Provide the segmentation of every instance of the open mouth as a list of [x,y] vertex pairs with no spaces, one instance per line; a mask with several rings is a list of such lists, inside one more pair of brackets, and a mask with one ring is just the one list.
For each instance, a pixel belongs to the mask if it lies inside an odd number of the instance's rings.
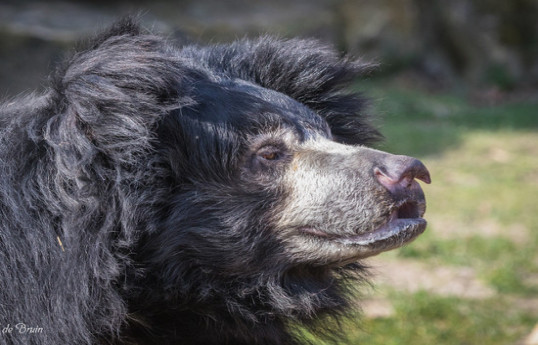
[[345,245],[356,246],[361,246],[390,247],[394,248],[399,247],[413,240],[425,230],[427,223],[425,219],[421,217],[424,213],[425,207],[423,203],[418,203],[415,201],[406,201],[392,211],[388,221],[375,230],[360,234],[354,235],[331,235],[307,228],[303,230],[307,233],[331,241]]

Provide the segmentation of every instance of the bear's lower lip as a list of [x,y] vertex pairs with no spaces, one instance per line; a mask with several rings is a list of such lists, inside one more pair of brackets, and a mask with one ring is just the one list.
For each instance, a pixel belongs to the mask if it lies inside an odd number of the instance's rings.
[[329,234],[307,227],[302,229],[304,233],[317,237],[323,240],[337,243],[348,246],[374,247],[377,248],[382,247],[386,250],[399,247],[413,240],[425,230],[427,223],[425,219],[420,217],[412,218],[398,218],[398,212],[394,211],[387,222],[375,230],[364,233],[353,235],[343,235]]
[[413,240],[425,230],[427,223],[425,219],[421,218],[397,218],[391,220],[376,230],[362,234],[350,236],[344,236],[332,238],[333,241],[346,245],[363,246],[375,246],[383,244],[394,248],[399,247]]

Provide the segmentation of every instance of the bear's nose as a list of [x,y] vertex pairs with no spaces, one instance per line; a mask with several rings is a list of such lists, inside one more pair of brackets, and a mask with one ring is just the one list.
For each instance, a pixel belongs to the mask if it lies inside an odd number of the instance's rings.
[[374,168],[374,173],[379,182],[394,194],[394,193],[402,190],[411,188],[415,179],[420,180],[428,184],[431,183],[431,180],[429,172],[423,163],[417,159],[411,157],[398,155],[391,155],[385,159],[382,165]]

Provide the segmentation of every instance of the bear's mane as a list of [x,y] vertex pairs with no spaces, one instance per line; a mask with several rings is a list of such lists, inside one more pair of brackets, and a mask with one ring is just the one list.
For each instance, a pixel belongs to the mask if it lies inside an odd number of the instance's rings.
[[[0,188],[0,261],[11,263],[0,267],[2,277],[10,277],[14,271],[22,280],[14,284],[5,280],[0,281],[1,325],[18,321],[42,327],[48,331],[38,337],[46,344],[90,344],[103,337],[117,336],[131,317],[125,296],[132,294],[129,283],[146,273],[136,268],[132,255],[142,235],[155,232],[160,204],[174,187],[167,185],[170,173],[167,164],[155,149],[156,129],[170,112],[197,104],[193,94],[197,81],[215,78],[239,78],[282,93],[302,103],[326,119],[336,140],[350,144],[365,144],[379,139],[379,134],[368,122],[363,97],[347,89],[353,80],[370,70],[373,66],[340,57],[324,45],[312,40],[279,39],[268,37],[205,48],[194,46],[175,48],[162,38],[145,32],[128,18],[86,43],[86,47],[73,54],[52,78],[50,88],[40,97],[32,95],[11,102],[0,109],[0,175],[7,187]],[[313,325],[316,312],[336,316],[342,314],[349,303],[345,297],[351,284],[342,283],[321,298],[313,293],[304,295],[303,310],[293,311],[291,294],[283,295],[282,283],[275,275],[263,292],[275,294],[264,301],[274,300],[282,305],[264,306],[265,310],[289,308],[288,315]],[[338,270],[297,268],[299,275],[328,284],[337,277],[343,281],[362,269],[357,263]],[[244,317],[257,317],[255,312],[229,302]],[[36,308],[50,312],[36,314]],[[260,319],[271,319],[267,312]]]

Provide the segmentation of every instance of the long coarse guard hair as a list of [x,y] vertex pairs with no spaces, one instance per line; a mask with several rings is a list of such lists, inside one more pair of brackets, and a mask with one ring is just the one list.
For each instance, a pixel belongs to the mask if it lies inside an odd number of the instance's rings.
[[[371,69],[371,65],[340,58],[331,50],[315,41],[277,39],[268,37],[205,48],[194,46],[176,48],[157,36],[143,32],[131,19],[121,21],[94,39],[68,59],[53,77],[50,86],[43,95],[15,99],[0,108],[0,174],[2,181],[0,200],[0,325],[19,322],[42,327],[45,333],[2,339],[13,344],[91,344],[121,341],[121,333],[131,319],[129,301],[145,287],[135,285],[146,273],[133,261],[133,251],[140,247],[141,237],[158,231],[159,205],[166,201],[170,192],[168,164],[155,148],[159,123],[172,111],[197,104],[192,92],[199,81],[215,78],[240,78],[283,93],[297,100],[327,119],[335,137],[346,144],[365,144],[378,139],[380,134],[366,121],[363,98],[348,89],[350,82]],[[345,305],[345,297],[335,294],[325,304],[335,308],[322,308],[321,312],[331,315],[342,311],[337,305]],[[284,320],[272,329],[274,339],[291,339]],[[315,318],[311,310],[297,313],[306,324]],[[333,275],[322,272],[329,280]],[[246,328],[242,332],[257,332]]]

